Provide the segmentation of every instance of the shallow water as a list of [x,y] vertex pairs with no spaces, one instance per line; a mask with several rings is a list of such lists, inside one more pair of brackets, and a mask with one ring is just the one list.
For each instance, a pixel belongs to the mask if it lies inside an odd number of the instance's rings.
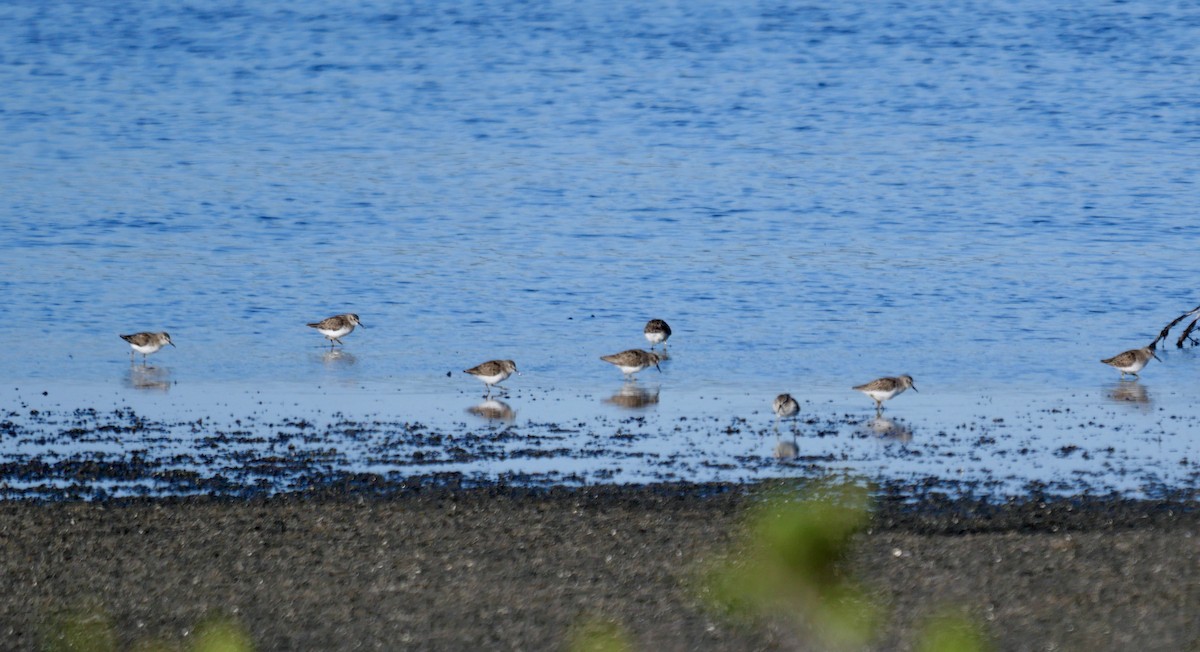
[[[172,385],[167,370],[134,368],[128,389],[102,385],[62,385],[51,391],[12,390],[7,400],[18,407],[1,416],[0,431],[6,442],[0,496],[84,497],[204,493],[231,494],[305,490],[337,484],[421,482],[551,484],[695,482],[745,482],[769,478],[844,475],[867,479],[921,495],[931,491],[996,499],[1037,493],[1157,497],[1200,488],[1200,444],[1193,435],[1200,423],[1190,396],[1133,381],[1108,383],[1100,392],[1049,397],[1021,391],[979,396],[949,389],[932,396],[906,393],[878,415],[865,398],[829,391],[802,398],[800,419],[777,425],[762,392],[729,386],[693,391],[673,388],[669,380],[612,384],[593,392],[561,391],[529,384],[487,397],[446,387],[399,389],[389,383],[274,386],[254,391],[228,392],[223,385]],[[795,452],[780,459],[776,452],[780,442],[795,444]]]
[[[761,409],[781,390],[810,398],[815,411],[865,400],[844,388],[884,374],[912,373],[922,393],[898,398],[893,409],[927,434],[955,422],[923,411],[963,409],[991,396],[987,417],[1018,423],[1030,396],[1041,406],[1080,401],[1090,418],[1129,419],[1151,431],[1155,413],[1123,412],[1105,401],[1117,374],[1096,360],[1149,342],[1169,319],[1196,304],[1198,64],[1200,13],[1193,3],[1128,2],[1052,9],[1035,2],[839,4],[827,7],[727,1],[645,8],[641,3],[397,6],[365,2],[337,11],[303,0],[281,8],[224,2],[198,7],[100,2],[0,7],[0,82],[6,90],[0,102],[0,291],[11,336],[0,352],[0,370],[23,395],[49,390],[64,410],[148,403],[168,422],[205,409],[212,394],[306,404],[331,386],[348,406],[360,396],[387,396],[400,409],[441,410],[457,419],[477,387],[457,371],[496,357],[516,359],[532,391],[588,398],[583,416],[621,384],[598,356],[645,344],[640,327],[651,317],[665,318],[675,330],[657,407],[726,420]],[[1145,371],[1145,386],[1178,420],[1164,435],[1194,442],[1196,357],[1173,350]],[[164,372],[134,377],[118,332],[169,330],[178,345],[150,359]],[[367,325],[347,338],[346,355],[330,361],[308,322],[350,310]],[[746,468],[743,452],[702,439],[695,454]],[[1161,458],[1132,455],[1126,465],[1163,478],[1174,451]],[[520,420],[553,421],[540,405],[516,407]],[[559,461],[558,474],[593,471],[592,463]],[[165,381],[169,394],[142,393]]]

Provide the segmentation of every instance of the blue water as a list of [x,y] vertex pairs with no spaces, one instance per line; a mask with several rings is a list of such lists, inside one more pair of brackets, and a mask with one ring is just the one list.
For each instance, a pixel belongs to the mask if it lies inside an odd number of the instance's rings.
[[[597,356],[644,345],[640,327],[652,316],[672,323],[671,361],[660,378],[663,399],[719,391],[831,394],[880,375],[910,373],[928,402],[950,392],[1104,396],[1117,374],[1096,360],[1149,342],[1167,321],[1196,304],[1200,127],[1200,2],[1111,2],[1051,8],[1034,1],[798,4],[730,1],[691,3],[320,3],[7,3],[0,6],[0,298],[9,336],[0,351],[0,374],[26,391],[85,386],[135,394],[122,332],[167,329],[178,346],[151,358],[171,385],[292,393],[313,387],[387,387],[463,409],[455,393],[477,388],[458,371],[495,357],[514,358],[526,375],[509,383],[552,392],[614,392],[620,375]],[[1191,354],[1174,352],[1145,371],[1158,396],[1194,392],[1197,363]],[[323,360],[320,336],[303,324],[340,312],[357,312],[366,326],[346,339],[347,359]]]

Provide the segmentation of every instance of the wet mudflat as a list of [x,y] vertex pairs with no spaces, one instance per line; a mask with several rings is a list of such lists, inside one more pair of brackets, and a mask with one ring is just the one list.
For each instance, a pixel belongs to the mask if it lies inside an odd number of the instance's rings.
[[[103,499],[112,497],[202,495],[250,497],[351,485],[375,486],[380,492],[420,477],[458,486],[522,485],[536,487],[677,482],[755,482],[775,478],[808,478],[844,474],[884,484],[911,484],[914,500],[929,491],[1000,501],[1033,493],[1150,498],[1200,488],[1200,410],[1188,392],[1150,392],[1143,383],[1125,383],[1096,394],[909,392],[880,415],[855,391],[817,388],[804,392],[798,418],[775,425],[768,388],[674,389],[645,382],[584,391],[524,387],[484,400],[479,393],[455,391],[449,386],[424,389],[384,384],[312,389],[283,386],[246,387],[211,384],[170,386],[170,394],[129,393],[103,386],[76,388],[33,384],[12,390],[8,407],[0,412],[0,498]],[[1144,392],[1133,400],[1112,394],[1133,388]],[[779,460],[780,444],[794,444],[790,454]]]
[[[62,614],[89,610],[110,621],[124,648],[146,640],[185,642],[192,627],[215,612],[231,616],[245,626],[259,649],[561,649],[572,628],[592,616],[614,620],[630,632],[639,649],[806,649],[786,626],[732,622],[710,610],[699,596],[698,569],[726,549],[755,494],[752,486],[680,485],[536,489],[504,487],[453,489],[409,484],[385,495],[373,490],[345,489],[244,500],[192,497],[78,502],[8,501],[0,504],[1,648],[40,650]],[[967,607],[1002,649],[1192,650],[1200,638],[1200,507],[1193,494],[1148,501],[1114,499],[1032,499],[1000,505],[927,496],[916,504],[904,498],[905,489],[885,490],[869,529],[857,537],[847,569],[894,609],[879,649],[902,649],[925,617],[947,604]]]

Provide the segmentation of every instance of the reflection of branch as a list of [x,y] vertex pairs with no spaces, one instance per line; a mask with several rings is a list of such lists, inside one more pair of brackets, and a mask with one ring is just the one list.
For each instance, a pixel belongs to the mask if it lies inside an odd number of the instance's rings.
[[1158,342],[1166,339],[1171,328],[1190,316],[1196,315],[1176,341],[1176,346],[1182,349],[1185,340],[1190,341],[1193,345],[1200,344],[1197,340],[1189,337],[1200,321],[1200,306],[1197,307],[1183,314],[1175,319],[1162,329],[1160,333],[1150,345],[1153,350]]

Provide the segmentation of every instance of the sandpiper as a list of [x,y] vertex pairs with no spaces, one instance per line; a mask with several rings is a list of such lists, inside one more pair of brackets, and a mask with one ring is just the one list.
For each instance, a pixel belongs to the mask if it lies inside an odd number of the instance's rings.
[[335,343],[344,345],[340,338],[345,336],[352,332],[356,326],[363,326],[357,314],[343,314],[327,318],[319,322],[310,323],[306,326],[316,329],[330,341],[331,349]]
[[634,374],[652,365],[661,372],[658,362],[663,359],[659,354],[638,349],[631,349],[616,354],[601,356],[601,360],[617,366],[629,380]]
[[776,428],[781,419],[792,417],[799,413],[799,404],[791,395],[785,393],[777,396],[773,402],[773,410],[776,415]]
[[665,351],[665,343],[672,333],[670,326],[664,321],[660,319],[650,319],[644,328],[644,335],[651,345],[651,350],[653,350],[655,345],[662,343]]
[[917,392],[912,376],[902,375],[898,377],[885,377],[877,379],[865,384],[853,387],[852,389],[865,393],[875,401],[877,410],[882,410],[883,402],[903,392],[910,387]]
[[164,332],[140,332],[134,334],[119,336],[131,345],[131,363],[135,358],[135,352],[143,354],[143,363],[145,364],[146,356],[155,353],[168,344],[175,347],[168,333]]
[[1143,369],[1151,358],[1161,361],[1155,354],[1152,345],[1143,348],[1126,351],[1108,359],[1101,360],[1102,363],[1107,364],[1120,370],[1122,380],[1126,374],[1132,374],[1135,378],[1139,378],[1138,372]]
[[487,385],[485,397],[489,396],[493,385],[496,385],[506,379],[512,374],[522,375],[517,369],[515,362],[511,360],[492,360],[463,371],[474,376]]

